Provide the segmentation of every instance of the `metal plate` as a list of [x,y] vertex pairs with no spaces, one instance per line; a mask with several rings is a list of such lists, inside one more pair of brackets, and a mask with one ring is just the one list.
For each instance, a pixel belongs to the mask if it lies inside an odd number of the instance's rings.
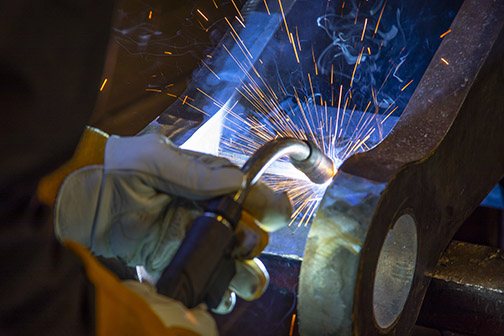
[[[504,1],[486,1],[466,0],[451,27],[452,32],[442,43],[394,130],[381,144],[371,151],[353,156],[345,162],[326,194],[310,231],[301,270],[298,308],[302,335],[407,335],[414,324],[436,263],[458,227],[504,175],[504,158],[501,154],[504,150],[504,98],[502,94],[504,79],[503,59],[504,51]],[[373,311],[373,297],[377,263],[382,246],[393,223],[407,211],[417,222],[418,244],[417,261],[410,292],[402,310],[391,324],[385,323],[381,329]],[[450,61],[448,66],[440,61],[441,56]]]

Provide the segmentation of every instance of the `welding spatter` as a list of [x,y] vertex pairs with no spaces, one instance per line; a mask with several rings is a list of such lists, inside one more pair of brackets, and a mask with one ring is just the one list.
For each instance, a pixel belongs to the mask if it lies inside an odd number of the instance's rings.
[[[242,168],[244,176],[244,186],[233,196],[223,196],[211,201],[206,208],[204,213],[195,219],[171,262],[164,271],[156,286],[159,293],[182,302],[186,307],[191,308],[204,302],[212,309],[218,307],[236,271],[235,261],[231,254],[235,245],[234,233],[242,214],[242,205],[251,187],[256,183],[267,168],[276,160],[287,155],[294,167],[302,171],[313,183],[322,184],[330,180],[335,174],[335,168],[333,162],[320,149],[310,142],[292,138],[281,138],[266,143],[252,155]],[[233,308],[231,304],[229,311]]]

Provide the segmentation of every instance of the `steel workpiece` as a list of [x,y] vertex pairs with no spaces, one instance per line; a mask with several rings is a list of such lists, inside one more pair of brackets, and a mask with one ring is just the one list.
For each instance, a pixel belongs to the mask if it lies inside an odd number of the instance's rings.
[[[460,225],[504,175],[504,97],[501,93],[504,88],[504,0],[465,0],[450,28],[452,33],[445,37],[397,124],[387,138],[371,151],[354,155],[344,162],[325,195],[311,227],[301,268],[298,309],[301,335],[408,335],[414,325],[438,260]],[[449,66],[439,60],[444,57],[449,60]]]

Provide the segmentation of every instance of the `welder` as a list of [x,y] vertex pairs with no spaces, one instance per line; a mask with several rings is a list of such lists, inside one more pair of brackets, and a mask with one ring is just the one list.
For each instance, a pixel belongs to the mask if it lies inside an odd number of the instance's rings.
[[[141,265],[150,275],[159,275],[167,266],[199,209],[196,203],[234,192],[242,187],[243,175],[239,168],[224,159],[179,149],[164,136],[153,134],[134,137],[108,136],[90,127],[82,134],[93,107],[103,67],[114,4],[110,1],[69,1],[4,1],[0,6],[0,107],[3,119],[0,125],[1,148],[0,179],[0,268],[0,334],[84,335],[88,334],[135,335],[212,335],[217,333],[215,322],[203,304],[189,310],[181,303],[161,295],[147,281],[121,280],[99,262],[94,255],[117,259],[129,266]],[[256,184],[243,206],[248,215],[256,218],[264,230],[272,230],[285,224],[292,210],[286,194],[278,194],[261,184]],[[231,283],[231,290],[248,299],[254,298],[258,289],[253,274],[244,274],[237,266],[237,275]],[[254,255],[265,245],[262,240],[255,248]],[[237,242],[246,241],[242,236]]]

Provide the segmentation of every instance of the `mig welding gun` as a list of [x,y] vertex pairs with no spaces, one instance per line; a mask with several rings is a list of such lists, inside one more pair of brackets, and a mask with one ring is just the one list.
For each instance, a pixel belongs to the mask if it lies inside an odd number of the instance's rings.
[[[292,164],[301,171],[314,183],[321,184],[328,182],[335,174],[334,164],[322,151],[311,142],[290,138],[283,138],[270,141],[263,146],[252,155],[242,168],[244,179],[243,187],[232,196],[224,196],[210,201],[203,214],[196,218],[181,244],[172,260],[162,274],[156,286],[159,293],[182,302],[186,307],[191,308],[205,301],[209,308],[215,309],[220,305],[230,283],[236,272],[235,262],[232,253],[236,243],[235,231],[242,216],[242,205],[251,187],[258,181],[269,165],[279,158],[287,156]],[[234,302],[228,304],[228,311],[232,310]]]

